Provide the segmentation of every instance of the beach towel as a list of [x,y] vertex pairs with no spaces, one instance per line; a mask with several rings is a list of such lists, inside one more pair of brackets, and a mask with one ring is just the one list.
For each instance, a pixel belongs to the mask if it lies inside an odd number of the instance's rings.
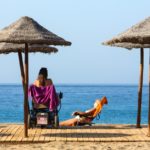
[[52,111],[57,107],[59,103],[58,98],[54,85],[50,85],[46,86],[38,87],[34,85],[32,85],[29,87],[28,94],[28,95],[32,97],[35,103],[39,104],[43,104],[47,106],[48,107],[50,111]]

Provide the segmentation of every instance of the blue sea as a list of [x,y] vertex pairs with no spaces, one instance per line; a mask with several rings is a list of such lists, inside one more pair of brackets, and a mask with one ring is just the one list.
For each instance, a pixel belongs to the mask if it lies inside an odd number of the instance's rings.
[[[137,108],[137,96],[138,86],[136,85],[56,85],[56,88],[57,92],[62,91],[64,96],[62,100],[62,106],[60,111],[59,114],[60,121],[68,119],[73,117],[71,115],[73,111],[78,111],[76,110],[84,111],[93,107],[93,102],[94,104],[95,99],[104,97],[105,95],[108,99],[108,105],[104,106],[99,120],[95,119],[94,121],[95,123],[116,124],[136,124]],[[23,92],[22,85],[8,84],[1,85],[3,84],[0,85],[0,123],[23,123]],[[142,115],[142,120],[140,121],[144,124],[147,124],[148,116],[148,86],[144,86],[143,89]]]

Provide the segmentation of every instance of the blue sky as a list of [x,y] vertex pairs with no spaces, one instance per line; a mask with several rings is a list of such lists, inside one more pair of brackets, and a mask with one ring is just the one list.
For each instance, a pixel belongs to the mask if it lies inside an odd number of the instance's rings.
[[[54,33],[72,42],[72,46],[68,47],[58,47],[59,51],[57,54],[46,55],[44,54],[30,54],[29,58],[30,64],[30,82],[33,82],[37,75],[40,68],[44,66],[48,68],[49,72],[49,76],[53,79],[54,83],[77,83],[111,84],[115,83],[120,84],[137,84],[139,79],[139,64],[140,52],[138,48],[131,51],[121,48],[114,48],[101,45],[102,42],[109,39],[149,16],[150,16],[149,8],[150,4],[149,0],[101,0],[49,0],[26,0],[22,1],[18,0],[6,0],[0,2],[1,7],[0,12],[0,27],[1,29],[20,18],[22,16],[29,16],[33,18],[45,27]],[[17,54],[10,54],[8,55],[0,55],[0,68],[1,72],[0,83],[21,83],[20,77],[20,73]],[[148,49],[146,49],[145,54],[144,83],[148,83]]]

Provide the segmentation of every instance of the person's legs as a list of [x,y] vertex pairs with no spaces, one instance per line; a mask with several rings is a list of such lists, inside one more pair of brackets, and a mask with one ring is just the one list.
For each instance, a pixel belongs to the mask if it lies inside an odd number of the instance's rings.
[[60,122],[59,125],[62,126],[75,126],[78,120],[77,118],[73,118],[68,120]]

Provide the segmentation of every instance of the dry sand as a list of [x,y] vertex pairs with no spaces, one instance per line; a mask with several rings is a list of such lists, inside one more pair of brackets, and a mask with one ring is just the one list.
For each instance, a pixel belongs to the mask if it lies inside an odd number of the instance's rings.
[[24,144],[1,144],[0,146],[0,150],[35,150],[150,150],[150,142],[104,142],[106,143],[102,142],[48,142],[50,143],[46,143]]

